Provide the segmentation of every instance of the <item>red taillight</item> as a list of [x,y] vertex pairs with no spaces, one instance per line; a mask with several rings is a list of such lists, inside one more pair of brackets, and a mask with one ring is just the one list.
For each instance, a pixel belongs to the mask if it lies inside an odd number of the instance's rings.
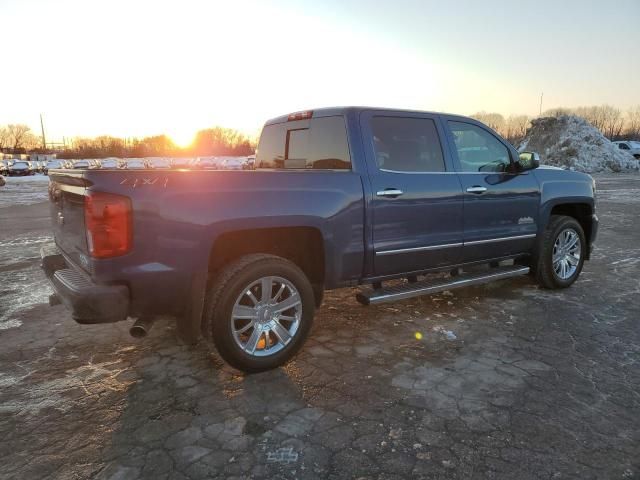
[[306,110],[308,111],[303,111],[292,113],[288,115],[288,121],[292,121],[299,120],[308,119],[312,118],[313,112],[312,110]]
[[89,254],[96,258],[104,258],[122,255],[128,252],[132,245],[132,212],[130,198],[123,196],[100,192],[89,192],[84,198],[85,225],[86,229]]

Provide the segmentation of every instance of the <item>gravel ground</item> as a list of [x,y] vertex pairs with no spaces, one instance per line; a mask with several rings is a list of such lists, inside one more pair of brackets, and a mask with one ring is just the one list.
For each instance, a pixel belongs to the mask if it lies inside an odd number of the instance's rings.
[[640,221],[640,175],[598,176],[601,228],[597,250],[577,283],[567,291],[543,291],[526,278],[374,307],[362,307],[354,301],[354,288],[328,293],[309,340],[295,360],[282,369],[248,377],[229,368],[203,345],[191,347],[178,344],[171,321],[160,321],[143,342],[128,336],[128,323],[99,326],[77,326],[62,307],[47,307],[48,286],[38,268],[38,247],[49,238],[46,203],[0,208],[0,478],[47,478],[161,479],[208,478],[375,478],[640,479]]

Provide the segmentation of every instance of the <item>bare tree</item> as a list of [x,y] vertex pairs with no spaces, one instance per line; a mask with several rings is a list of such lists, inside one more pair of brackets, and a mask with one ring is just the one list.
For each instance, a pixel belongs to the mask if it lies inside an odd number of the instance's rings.
[[248,137],[234,129],[219,127],[208,128],[197,133],[191,148],[195,155],[248,155],[254,152],[255,148],[251,141]]
[[9,146],[14,150],[31,147],[30,143],[32,143],[33,137],[29,126],[22,124],[10,124],[6,127],[9,132]]
[[471,115],[471,117],[481,122],[502,134],[505,126],[505,121],[504,117],[500,114],[495,112],[489,113],[482,111]]
[[622,113],[619,109],[608,105],[604,105],[601,107],[603,122],[602,133],[611,140],[618,138],[621,134],[623,128],[624,120]]
[[11,141],[11,136],[8,127],[0,127],[0,151],[5,148],[8,148]]
[[626,112],[625,125],[625,136],[632,139],[640,140],[640,104],[630,109]]
[[530,125],[530,118],[526,115],[510,115],[505,122],[505,127],[503,132],[501,132],[506,139],[514,145],[518,144],[523,140]]

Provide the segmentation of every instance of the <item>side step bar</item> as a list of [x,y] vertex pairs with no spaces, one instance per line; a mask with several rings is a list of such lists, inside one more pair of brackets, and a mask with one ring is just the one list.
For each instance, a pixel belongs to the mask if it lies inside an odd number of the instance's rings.
[[529,273],[530,267],[514,266],[501,267],[493,268],[487,271],[475,273],[463,274],[444,279],[432,280],[425,280],[414,283],[407,283],[402,285],[376,289],[369,289],[359,293],[356,296],[357,301],[364,305],[372,305],[382,303],[395,301],[419,296],[432,294],[447,290],[482,284],[517,276],[525,275]]

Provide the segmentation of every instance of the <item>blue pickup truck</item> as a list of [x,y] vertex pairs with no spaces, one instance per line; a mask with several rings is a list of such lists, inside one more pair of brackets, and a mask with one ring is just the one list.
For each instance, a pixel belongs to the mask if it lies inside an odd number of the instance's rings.
[[595,212],[595,183],[589,175],[541,166],[536,153],[520,153],[491,129],[470,118],[442,113],[353,107],[298,112],[268,120],[262,130],[253,170],[221,171],[190,169],[156,170],[50,170],[49,194],[55,242],[42,249],[42,265],[56,292],[49,301],[65,303],[78,323],[105,323],[137,318],[130,333],[143,337],[159,314],[175,316],[180,334],[187,341],[211,340],[227,363],[248,373],[273,368],[287,362],[303,344],[326,289],[363,285],[356,299],[367,306],[530,273],[545,288],[566,288],[577,279],[594,243],[598,222]]

